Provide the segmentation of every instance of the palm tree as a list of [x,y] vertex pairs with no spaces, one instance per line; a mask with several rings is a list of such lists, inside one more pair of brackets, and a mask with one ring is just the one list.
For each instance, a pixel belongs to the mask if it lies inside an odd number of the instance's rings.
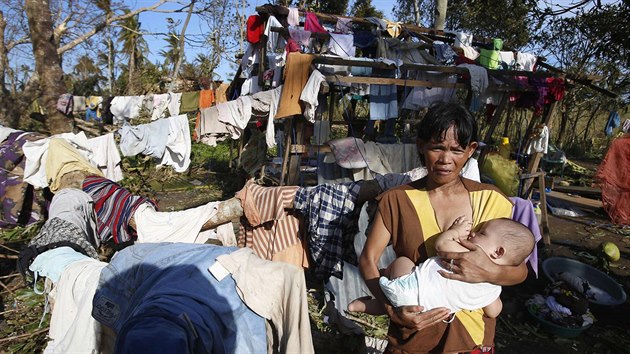
[[171,72],[173,71],[181,53],[181,49],[179,43],[179,38],[176,33],[171,31],[165,39],[167,43],[164,50],[160,50],[159,54],[165,58],[164,64],[169,70]]
[[[141,24],[139,21],[139,16],[137,15],[124,20],[119,24],[122,28],[119,34],[118,42],[122,44],[122,48],[121,53],[128,58],[128,64],[127,68],[128,72],[128,81],[127,94],[138,94],[136,86],[138,74],[137,73],[145,59],[145,54],[149,52],[148,45],[144,39],[141,32]],[[129,10],[125,10],[125,12],[129,12]]]

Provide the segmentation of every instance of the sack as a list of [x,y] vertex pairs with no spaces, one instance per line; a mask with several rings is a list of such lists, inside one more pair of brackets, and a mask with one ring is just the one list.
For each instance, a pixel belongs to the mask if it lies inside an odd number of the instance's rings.
[[73,109],[73,95],[68,93],[59,96],[57,103],[57,110],[64,114],[65,115],[69,115],[72,113]]
[[493,153],[487,155],[481,170],[482,173],[488,176],[493,180],[495,185],[505,194],[508,196],[516,196],[518,192],[519,180],[518,176],[519,174],[519,168],[515,161],[506,159],[498,154]]

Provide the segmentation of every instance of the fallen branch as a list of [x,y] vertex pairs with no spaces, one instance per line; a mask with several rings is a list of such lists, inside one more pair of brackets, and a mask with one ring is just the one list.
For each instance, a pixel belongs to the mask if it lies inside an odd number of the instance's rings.
[[16,255],[8,255],[0,254],[0,259],[17,259],[20,258]]
[[346,312],[346,317],[351,320],[377,330],[381,328],[374,325],[364,320],[354,316],[347,313]]
[[38,334],[43,333],[49,330],[49,329],[50,328],[46,327],[31,333],[21,334],[23,335],[18,335],[1,339],[0,338],[0,343],[18,339],[25,338],[29,338],[33,336]]
[[6,286],[1,280],[0,282],[0,286],[2,286],[7,291],[13,295],[14,295],[14,293],[12,289],[8,288],[7,284]]
[[15,253],[19,254],[19,251],[16,250],[5,245],[1,243],[0,242],[0,247],[4,248]]

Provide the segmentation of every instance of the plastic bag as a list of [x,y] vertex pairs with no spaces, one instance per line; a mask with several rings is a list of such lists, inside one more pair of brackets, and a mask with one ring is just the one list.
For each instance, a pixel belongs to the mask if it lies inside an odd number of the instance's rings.
[[508,196],[516,196],[518,192],[519,181],[518,176],[519,172],[519,168],[515,161],[507,159],[495,153],[487,155],[485,160],[481,169],[482,173],[487,175],[494,180],[495,184],[502,192]]

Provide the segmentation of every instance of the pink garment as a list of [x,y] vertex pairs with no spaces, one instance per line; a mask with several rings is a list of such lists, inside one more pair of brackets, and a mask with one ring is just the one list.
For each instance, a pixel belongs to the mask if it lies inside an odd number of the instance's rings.
[[305,19],[304,30],[313,32],[328,33],[328,31],[320,24],[318,19],[316,15],[314,13],[310,12],[306,12]]
[[289,26],[299,26],[299,13],[298,8],[292,7],[288,8],[289,12],[287,18],[287,22]]
[[332,140],[327,143],[331,148],[333,154],[334,154],[337,164],[341,167],[351,169],[368,167],[366,160],[366,151],[364,143],[361,139],[350,137],[343,138]]

